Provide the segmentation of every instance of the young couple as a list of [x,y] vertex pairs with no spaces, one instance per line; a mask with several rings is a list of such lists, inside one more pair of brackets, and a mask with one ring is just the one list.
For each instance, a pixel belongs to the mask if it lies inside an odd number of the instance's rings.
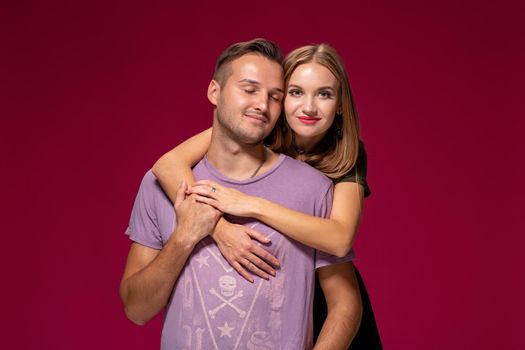
[[121,295],[128,318],[141,325],[165,308],[162,348],[189,349],[305,349],[314,346],[312,305],[316,271],[318,283],[326,297],[327,314],[315,344],[315,349],[346,349],[358,331],[361,320],[362,306],[358,282],[352,263],[353,255],[351,248],[360,221],[363,198],[369,194],[366,178],[366,153],[359,139],[358,120],[346,72],[340,58],[332,48],[324,44],[301,47],[290,53],[283,63],[279,48],[268,40],[257,39],[229,46],[219,57],[213,78],[208,88],[208,97],[214,108],[213,127],[191,138],[162,157],[144,177],[136,199],[127,233],[133,241],[121,285]]

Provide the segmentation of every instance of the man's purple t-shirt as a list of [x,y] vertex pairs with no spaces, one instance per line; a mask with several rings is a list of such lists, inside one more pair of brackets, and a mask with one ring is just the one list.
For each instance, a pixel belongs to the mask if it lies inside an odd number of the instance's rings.
[[[180,274],[166,309],[160,349],[308,349],[312,347],[312,307],[315,269],[324,266],[353,260],[353,252],[341,259],[315,250],[285,236],[255,219],[226,216],[229,221],[250,227],[271,238],[272,243],[264,247],[280,260],[281,266],[275,277],[266,280],[255,277],[255,283],[249,283],[236,273],[223,257],[212,239],[208,236],[198,243]],[[292,209],[320,217],[328,216],[332,202],[332,182],[321,173],[307,165],[281,154],[276,164],[268,171],[256,177],[242,181],[235,181],[220,174],[205,158],[194,167],[193,172],[196,179],[209,179],[251,195],[262,197]],[[133,209],[127,233],[133,241],[155,249],[162,249],[176,227],[175,214],[171,203],[160,187],[153,174],[149,171],[143,179]]]

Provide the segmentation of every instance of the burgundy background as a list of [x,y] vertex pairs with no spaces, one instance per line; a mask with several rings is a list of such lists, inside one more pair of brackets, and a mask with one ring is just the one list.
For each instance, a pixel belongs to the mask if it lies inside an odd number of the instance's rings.
[[358,264],[367,283],[386,349],[525,349],[522,333],[524,311],[523,236],[523,110],[524,49],[523,6],[506,1],[438,1],[244,2],[145,2],[109,1],[66,2],[4,1],[0,16],[2,42],[0,81],[2,189],[2,307],[0,348],[9,349],[157,349],[160,336],[161,317],[142,328],[126,320],[117,293],[129,243],[124,232],[142,175],[163,152],[211,124],[211,108],[204,94],[218,53],[230,43],[260,36],[278,41],[285,52],[306,43],[329,42],[345,59],[360,112],[362,131],[369,155],[369,179],[373,193],[366,205],[361,232],[357,241]]

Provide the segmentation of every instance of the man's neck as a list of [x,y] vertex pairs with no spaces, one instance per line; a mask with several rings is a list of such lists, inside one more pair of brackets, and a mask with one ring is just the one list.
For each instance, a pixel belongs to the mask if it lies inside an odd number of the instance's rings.
[[224,175],[234,180],[242,181],[256,176],[265,172],[274,164],[279,156],[267,149],[262,142],[258,144],[244,144],[232,139],[225,135],[221,135],[219,130],[215,127],[212,132],[212,136],[210,146],[207,153],[207,159],[212,165]]

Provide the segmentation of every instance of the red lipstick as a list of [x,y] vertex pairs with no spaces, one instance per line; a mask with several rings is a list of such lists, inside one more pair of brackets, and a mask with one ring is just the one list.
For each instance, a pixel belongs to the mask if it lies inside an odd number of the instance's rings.
[[321,119],[319,118],[307,116],[298,116],[299,121],[300,121],[305,124],[311,125],[316,123]]

